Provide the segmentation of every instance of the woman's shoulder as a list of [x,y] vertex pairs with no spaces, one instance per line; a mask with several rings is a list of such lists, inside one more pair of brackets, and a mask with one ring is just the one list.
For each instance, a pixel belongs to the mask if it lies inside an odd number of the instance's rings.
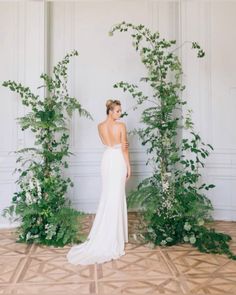
[[120,126],[125,126],[125,122],[119,121],[117,121],[116,124],[118,124]]
[[120,128],[126,128],[126,126],[125,122],[120,121],[118,122],[117,123]]
[[[115,125],[122,127],[126,127],[126,126],[125,122],[119,121],[120,122],[115,122]],[[107,121],[103,121],[97,124],[98,129],[99,128],[103,126],[106,122]]]
[[97,125],[98,129],[99,128],[104,125],[105,121],[103,121],[99,123]]

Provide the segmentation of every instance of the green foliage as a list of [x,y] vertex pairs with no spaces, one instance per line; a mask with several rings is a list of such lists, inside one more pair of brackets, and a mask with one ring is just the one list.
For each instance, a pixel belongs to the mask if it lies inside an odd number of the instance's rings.
[[[175,52],[179,47],[172,49],[177,40],[167,40],[160,38],[159,32],[152,32],[143,25],[134,25],[130,23],[122,22],[111,29],[110,33],[111,37],[116,31],[123,32],[131,31],[132,43],[146,69],[146,75],[140,78],[140,82],[147,83],[151,90],[151,95],[145,95],[137,85],[122,81],[115,84],[114,88],[121,88],[124,92],[128,91],[136,103],[133,107],[133,111],[144,102],[149,102],[150,106],[141,113],[141,122],[144,128],[134,129],[131,133],[139,135],[142,145],[147,146],[147,154],[150,155],[146,164],[151,164],[153,171],[152,176],[141,181],[136,189],[131,191],[128,196],[128,207],[138,209],[143,215],[143,233],[139,237],[156,245],[171,245],[188,242],[195,246],[201,251],[206,252],[227,254],[231,258],[236,259],[235,255],[230,251],[228,243],[231,238],[226,234],[218,233],[204,226],[205,221],[212,221],[211,212],[214,208],[204,193],[215,186],[211,184],[200,184],[201,180],[200,169],[204,167],[204,162],[213,148],[210,144],[205,144],[201,139],[200,135],[195,132],[190,112],[184,117],[180,111],[186,103],[180,96],[186,87],[181,83],[182,70],[181,63]],[[202,58],[205,54],[196,41],[192,43],[192,48],[197,51],[197,57]],[[189,138],[184,138],[179,134],[184,129],[188,130]]]
[[42,99],[37,95],[33,94],[29,88],[13,81],[4,81],[3,86],[7,87],[11,90],[19,94],[23,105],[29,108],[29,112],[18,120],[22,130],[30,129],[35,136],[35,147],[30,148],[26,148],[16,151],[19,156],[17,160],[18,167],[14,170],[20,174],[17,183],[19,186],[19,191],[15,193],[12,199],[12,204],[4,210],[4,216],[9,216],[12,220],[19,221],[21,224],[18,230],[18,242],[39,243],[50,245],[62,246],[68,243],[82,240],[81,239],[79,220],[83,213],[70,208],[70,204],[66,197],[67,190],[73,184],[70,178],[64,178],[62,175],[63,169],[68,167],[67,159],[71,154],[69,150],[69,131],[66,124],[76,109],[82,117],[83,116],[92,119],[90,113],[84,109],[76,98],[69,96],[67,88],[67,71],[70,58],[79,54],[76,50],[67,55],[54,67],[52,76],[45,74],[41,74],[40,78],[42,78],[45,84],[39,87],[45,87],[47,92],[46,97]]

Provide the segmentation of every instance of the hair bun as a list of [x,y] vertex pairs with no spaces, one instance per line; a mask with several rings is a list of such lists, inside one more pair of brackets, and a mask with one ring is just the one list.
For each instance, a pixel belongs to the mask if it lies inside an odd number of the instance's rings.
[[113,111],[114,107],[117,105],[121,106],[121,102],[120,101],[115,99],[116,100],[108,99],[106,102],[106,109],[107,107],[106,114],[108,115],[110,110]]
[[106,107],[108,108],[113,102],[113,100],[109,99],[106,101]]

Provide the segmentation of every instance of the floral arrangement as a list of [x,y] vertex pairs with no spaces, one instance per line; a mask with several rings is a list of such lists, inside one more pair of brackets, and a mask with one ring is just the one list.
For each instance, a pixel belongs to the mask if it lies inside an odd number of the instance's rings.
[[18,165],[15,171],[20,174],[17,183],[19,186],[19,191],[15,192],[10,206],[5,209],[3,215],[9,217],[15,221],[20,221],[20,225],[18,229],[18,242],[37,243],[58,246],[63,246],[68,243],[81,241],[85,238],[80,232],[80,219],[85,213],[77,211],[70,207],[70,201],[65,197],[69,186],[73,186],[71,179],[63,177],[63,169],[68,167],[67,159],[71,154],[69,150],[69,132],[68,123],[74,111],[77,110],[80,115],[92,119],[90,113],[83,108],[77,99],[69,95],[67,87],[67,71],[70,58],[78,55],[78,51],[72,51],[63,58],[53,69],[53,73],[50,77],[48,74],[41,74],[40,78],[44,80],[44,85],[40,86],[45,88],[46,97],[42,98],[37,95],[33,94],[29,87],[25,87],[20,83],[13,81],[4,81],[2,86],[7,87],[20,95],[22,103],[29,111],[26,115],[17,119],[23,131],[29,129],[35,136],[35,140],[34,147],[24,148],[15,152],[20,156],[16,159]]
[[[210,144],[202,142],[200,135],[195,132],[190,110],[185,117],[182,112],[186,103],[180,96],[186,87],[181,83],[182,70],[181,63],[176,52],[179,47],[174,47],[177,40],[168,40],[160,38],[159,32],[152,32],[142,24],[138,25],[123,22],[113,26],[108,35],[113,36],[116,31],[121,32],[131,31],[132,44],[140,56],[141,61],[146,69],[145,76],[140,78],[140,82],[146,83],[151,91],[151,95],[146,95],[140,90],[138,85],[122,81],[118,82],[114,86],[130,93],[136,103],[133,107],[133,111],[145,102],[149,105],[141,114],[141,122],[144,127],[132,130],[130,134],[138,135],[143,145],[147,146],[146,152],[150,156],[146,164],[151,166],[153,172],[151,176],[141,181],[135,190],[130,191],[127,199],[129,208],[136,208],[141,214],[141,221],[140,232],[136,236],[138,241],[148,241],[153,247],[157,245],[168,246],[180,243],[189,243],[203,252],[226,254],[229,258],[236,259],[229,247],[230,236],[226,234],[217,232],[213,228],[208,228],[206,223],[210,223],[212,219],[211,213],[213,209],[212,203],[205,194],[208,190],[214,188],[213,184],[201,183],[201,170],[204,166],[204,162],[213,148]],[[206,55],[197,42],[187,41],[197,53],[198,58],[202,58]],[[181,133],[184,128],[189,133],[188,138],[184,138]]]

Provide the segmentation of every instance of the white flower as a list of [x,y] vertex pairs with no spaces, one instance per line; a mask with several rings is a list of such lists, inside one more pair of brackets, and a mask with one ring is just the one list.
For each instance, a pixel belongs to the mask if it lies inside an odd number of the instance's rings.
[[26,194],[26,198],[25,201],[27,205],[32,204],[32,199],[30,194],[27,190]]
[[[29,205],[36,202],[43,197],[42,196],[41,188],[39,180],[33,177],[31,177],[31,178],[27,183],[23,183],[22,189],[24,190],[26,195],[26,199],[25,201],[27,205]],[[37,191],[37,196],[33,196],[35,195],[35,188]]]
[[19,196],[17,196],[16,201],[17,202],[21,200],[21,197]]
[[49,224],[46,224],[45,227],[46,231],[50,226]]
[[34,185],[32,179],[30,179],[29,184],[30,191],[31,190],[35,189],[34,188]]
[[170,185],[169,186],[170,182],[171,174],[170,172],[165,172],[162,176],[162,187],[164,192],[168,190]]
[[190,230],[192,226],[187,222],[184,224],[184,229],[188,231]]
[[167,242],[171,242],[173,239],[171,237],[167,237],[166,240]]
[[204,220],[202,219],[198,219],[198,225],[201,226],[204,224]]
[[196,240],[195,236],[191,236],[189,240],[191,244],[193,244],[197,241]]
[[26,236],[26,240],[29,240],[31,237],[31,232],[28,232]]
[[46,231],[45,229],[45,233],[47,233],[46,239],[49,240],[53,239],[52,238],[56,233],[57,225],[50,224],[46,224],[48,225],[45,225]]
[[188,242],[189,241],[189,237],[188,236],[184,236],[183,238],[185,242]]
[[169,183],[167,182],[163,182],[162,187],[163,187],[163,191],[167,191],[169,187]]
[[41,198],[41,187],[39,182],[37,178],[36,180],[36,183],[38,195],[39,198]]

